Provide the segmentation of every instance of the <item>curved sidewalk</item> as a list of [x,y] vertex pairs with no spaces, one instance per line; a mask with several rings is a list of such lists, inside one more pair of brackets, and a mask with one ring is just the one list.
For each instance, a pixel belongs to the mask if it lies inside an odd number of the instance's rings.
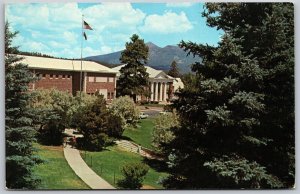
[[78,149],[71,148],[69,145],[64,148],[64,155],[68,163],[73,170],[87,185],[91,187],[91,189],[115,189],[115,188],[102,178],[99,176],[91,169],[88,166],[81,157]]

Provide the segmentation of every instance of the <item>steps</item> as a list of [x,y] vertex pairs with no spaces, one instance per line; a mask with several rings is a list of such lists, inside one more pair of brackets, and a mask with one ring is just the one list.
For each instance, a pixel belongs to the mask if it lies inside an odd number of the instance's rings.
[[140,150],[138,145],[132,142],[125,140],[118,140],[116,141],[115,141],[118,146],[126,150],[127,151],[132,152],[138,154],[139,154],[144,157],[148,157],[150,158],[151,156],[143,150],[143,149],[140,145]]

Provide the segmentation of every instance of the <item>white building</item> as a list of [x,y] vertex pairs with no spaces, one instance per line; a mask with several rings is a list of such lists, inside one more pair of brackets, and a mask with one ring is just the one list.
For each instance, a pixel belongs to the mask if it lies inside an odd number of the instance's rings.
[[[147,73],[149,74],[150,88],[151,95],[149,99],[144,99],[144,97],[139,96],[138,95],[137,100],[145,100],[162,103],[168,103],[166,102],[174,97],[174,91],[184,87],[182,82],[180,78],[174,78],[168,75],[164,72],[161,70],[157,70],[151,67],[145,65]],[[120,73],[120,69],[126,65],[121,65],[111,69],[115,70],[113,71],[118,71],[117,75],[117,79],[119,77]]]

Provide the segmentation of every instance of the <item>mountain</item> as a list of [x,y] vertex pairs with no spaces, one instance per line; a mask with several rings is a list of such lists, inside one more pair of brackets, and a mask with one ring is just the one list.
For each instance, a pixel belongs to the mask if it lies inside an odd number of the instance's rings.
[[[175,60],[179,69],[181,73],[186,73],[191,71],[190,69],[190,65],[195,62],[200,60],[200,58],[191,56],[191,55],[187,56],[187,53],[177,46],[169,45],[162,48],[156,45],[151,42],[146,43],[146,44],[149,48],[149,56],[148,65],[156,69],[167,71],[168,71],[171,64],[173,60]],[[111,66],[122,63],[119,60],[122,50],[117,52],[102,55],[92,56],[86,57],[85,59],[102,63],[111,64]]]

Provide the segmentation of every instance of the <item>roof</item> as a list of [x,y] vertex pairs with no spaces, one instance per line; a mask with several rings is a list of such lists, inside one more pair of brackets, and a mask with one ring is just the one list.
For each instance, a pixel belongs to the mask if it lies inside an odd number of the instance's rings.
[[[159,74],[160,76],[160,73],[162,77],[163,76],[165,78],[170,79],[174,79],[173,77],[169,76],[164,72],[161,70],[157,70],[149,66],[145,66],[146,70],[146,71],[149,75],[149,78],[160,78]],[[111,68],[115,71],[118,71],[117,76],[121,75],[120,74],[120,69],[126,65],[124,64],[113,68]]]
[[[33,56],[21,56],[25,58],[20,62],[27,64],[30,69],[43,69],[52,70],[71,71],[81,71],[81,61],[79,60],[69,60],[63,59],[49,58]],[[95,72],[108,73],[112,73],[116,74],[117,72],[112,69],[98,63],[90,61],[82,61],[82,71],[85,72]]]
[[184,85],[181,79],[182,78],[175,78],[173,81],[174,90],[176,91],[180,88],[184,88]]

